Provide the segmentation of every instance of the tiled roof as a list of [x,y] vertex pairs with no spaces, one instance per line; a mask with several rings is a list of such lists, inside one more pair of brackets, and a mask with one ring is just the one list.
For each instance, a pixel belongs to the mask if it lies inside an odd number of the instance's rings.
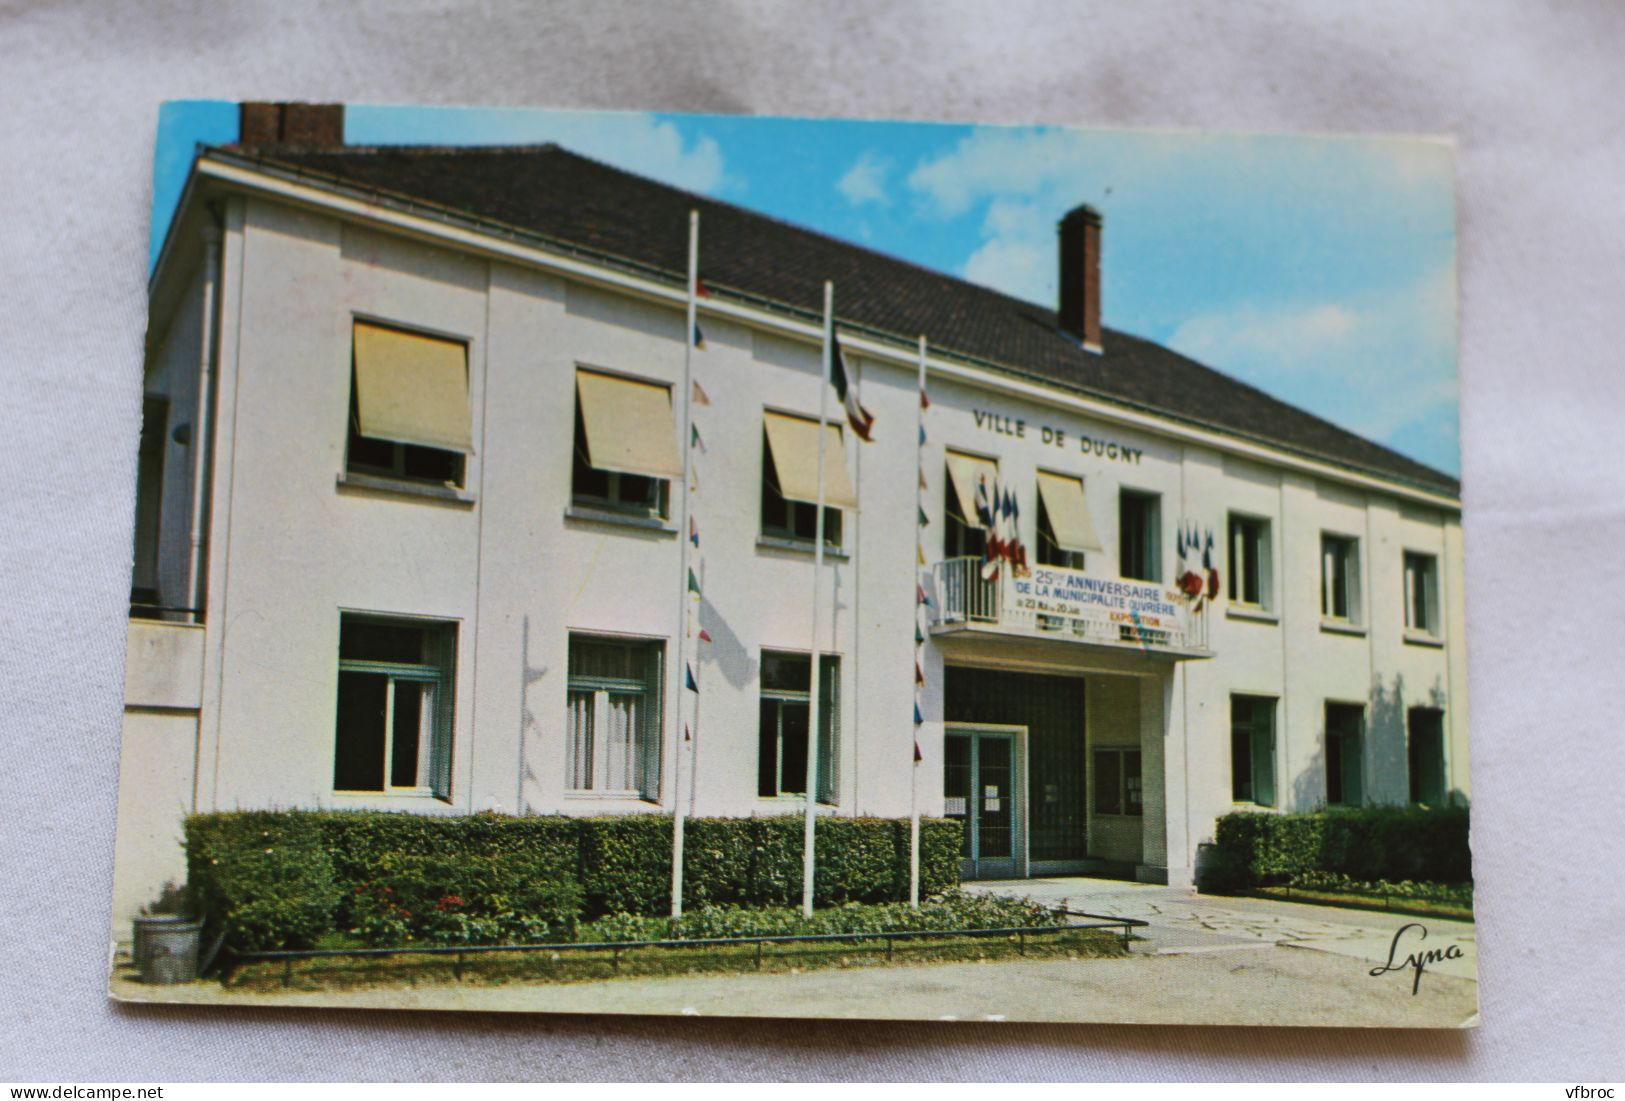
[[1296,453],[1456,497],[1459,481],[1155,343],[1107,327],[1103,353],[1091,353],[1060,331],[1054,311],[930,269],[724,202],[693,194],[594,161],[553,145],[524,147],[227,147],[239,155],[536,235],[681,279],[687,263],[687,212],[698,208],[702,218],[701,277],[716,294],[737,293],[819,315],[824,280],[834,280],[839,321],[911,342],[924,332],[934,352],[956,354],[1001,370],[1283,448]]

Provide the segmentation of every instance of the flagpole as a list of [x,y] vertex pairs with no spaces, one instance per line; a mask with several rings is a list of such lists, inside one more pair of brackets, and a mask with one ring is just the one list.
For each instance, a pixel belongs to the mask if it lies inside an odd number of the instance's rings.
[[[911,748],[911,765],[909,902],[911,907],[918,909],[920,888],[920,817],[918,803],[918,779],[920,759],[919,740],[920,726],[917,722],[913,727],[914,738]],[[917,441],[917,476],[916,480],[917,516],[924,514],[924,437],[927,340],[922,333],[918,339],[918,354]],[[923,529],[916,525],[917,560],[923,553]],[[923,648],[916,643],[914,656],[917,669],[923,658]],[[915,716],[920,715],[919,702],[920,685],[916,685],[913,694],[915,701]],[[917,601],[914,610],[916,632],[919,628],[920,606]]]
[[[688,688],[687,637],[689,630],[689,522],[690,518],[689,491],[692,456],[692,366],[697,307],[696,298],[699,222],[699,212],[691,209],[689,223],[684,368],[682,394],[684,426],[681,438],[683,455],[681,514],[679,519],[680,545],[679,615],[677,645],[678,707],[673,726],[674,732],[684,727]],[[682,804],[682,770],[685,742],[680,734],[674,736],[675,747],[673,775],[673,835],[671,881],[671,913],[673,917],[682,917],[685,815]]]
[[819,443],[818,447],[812,623],[813,635],[811,655],[808,746],[806,757],[802,911],[809,918],[813,911],[815,863],[815,840],[820,731],[821,662],[820,657],[821,585],[823,576],[825,525],[826,456],[828,433],[826,425],[828,399],[832,374],[833,305],[833,283],[827,280],[824,285],[824,312],[822,368],[817,426]]

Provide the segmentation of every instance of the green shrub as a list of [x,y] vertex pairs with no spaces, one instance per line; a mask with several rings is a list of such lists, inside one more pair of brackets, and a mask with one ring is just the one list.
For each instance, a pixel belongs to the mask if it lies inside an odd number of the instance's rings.
[[291,812],[238,812],[189,816],[185,824],[190,890],[206,920],[210,937],[223,929],[226,947],[242,952],[306,948],[332,929],[341,891],[335,882],[334,867],[312,815]]
[[425,942],[438,945],[533,943],[572,939],[582,903],[581,889],[573,879],[554,877],[545,859],[523,852],[505,852],[494,855],[385,854],[369,879],[354,889],[351,901],[352,931],[370,946],[386,947]]
[[1300,889],[1388,899],[1425,901],[1455,904],[1471,909],[1473,900],[1473,885],[1469,882],[1461,883],[1403,880],[1357,880],[1343,874],[1323,872],[1303,872],[1293,877],[1289,886]]
[[575,882],[578,859],[578,838],[575,820],[561,816],[509,816],[486,813],[464,816],[436,816],[394,812],[313,812],[309,816],[321,831],[327,851],[332,855],[336,879],[344,891],[338,916],[340,926],[353,925],[354,887],[370,880],[384,858],[395,853],[455,857],[493,858],[507,854],[522,854],[534,863],[537,875],[550,881]]
[[1425,881],[1461,884],[1472,880],[1468,838],[1468,811],[1464,808],[1379,807],[1337,808],[1299,814],[1236,813],[1219,818],[1214,836],[1222,875],[1234,880],[1223,890],[1284,883],[1309,873],[1336,874],[1357,881]]
[[[230,946],[239,951],[305,946],[336,928],[357,930],[371,943],[384,945],[390,936],[452,944],[513,939],[521,921],[534,919],[537,929],[559,929],[568,900],[588,918],[613,913],[659,916],[669,911],[672,818],[655,814],[594,818],[556,816],[432,815],[366,811],[290,811],[205,814],[187,820],[190,884],[205,908],[230,930]],[[685,908],[793,905],[801,901],[803,820],[798,816],[746,819],[689,819],[685,824]],[[816,902],[819,906],[896,901],[908,896],[908,820],[822,817],[818,823]],[[957,888],[961,826],[952,820],[924,819],[921,823],[921,897]],[[506,900],[455,907],[440,900],[473,895]],[[522,872],[528,894],[520,893],[512,882]]]
[[1057,924],[1053,911],[1034,900],[952,891],[924,900],[917,911],[901,901],[876,904],[848,903],[815,911],[811,918],[805,918],[797,907],[703,906],[677,919],[619,914],[604,916],[579,931],[582,942],[620,942],[654,940],[680,940],[764,936],[795,936],[942,930],[1029,928]]
[[656,914],[670,910],[673,826],[671,817],[647,814],[578,819],[581,879],[589,912],[596,914],[619,912]]

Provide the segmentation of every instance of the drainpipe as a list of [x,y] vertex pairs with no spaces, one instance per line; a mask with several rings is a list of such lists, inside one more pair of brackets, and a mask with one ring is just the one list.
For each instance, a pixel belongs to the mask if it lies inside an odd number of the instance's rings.
[[193,477],[190,537],[189,596],[192,623],[203,623],[207,592],[207,581],[204,560],[207,482],[211,467],[215,329],[222,235],[218,226],[210,225],[203,230],[205,271],[202,290],[201,337],[196,409],[193,424]]

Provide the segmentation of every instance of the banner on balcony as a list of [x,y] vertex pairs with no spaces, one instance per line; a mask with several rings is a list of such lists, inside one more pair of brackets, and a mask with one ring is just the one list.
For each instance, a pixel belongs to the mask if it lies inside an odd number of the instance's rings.
[[1093,630],[1089,632],[1133,639],[1143,634],[1145,643],[1177,643],[1188,633],[1190,609],[1179,594],[1155,583],[1094,576],[1085,572],[1047,566],[1033,566],[1026,577],[1005,576],[1007,606],[1017,615],[1057,617],[1072,620]]

